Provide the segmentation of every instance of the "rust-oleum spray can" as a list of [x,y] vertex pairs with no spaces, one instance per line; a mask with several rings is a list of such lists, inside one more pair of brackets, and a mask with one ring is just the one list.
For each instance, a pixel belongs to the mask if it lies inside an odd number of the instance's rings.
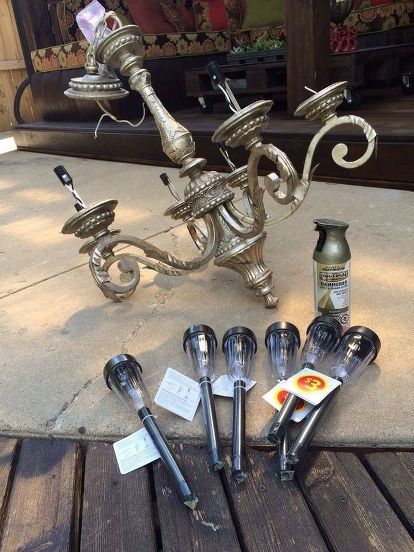
[[313,221],[316,225],[315,230],[319,232],[319,238],[313,254],[314,296],[316,316],[327,315],[334,317],[340,322],[344,331],[350,327],[350,266],[351,252],[345,234],[349,226],[347,223],[335,220],[325,219],[317,219]]

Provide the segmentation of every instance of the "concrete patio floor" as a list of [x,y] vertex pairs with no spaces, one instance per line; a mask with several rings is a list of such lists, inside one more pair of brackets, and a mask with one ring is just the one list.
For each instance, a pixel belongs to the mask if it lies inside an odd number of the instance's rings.
[[[312,252],[317,239],[312,222],[315,217],[339,218],[351,224],[348,235],[352,253],[352,323],[370,326],[381,336],[382,348],[376,364],[369,367],[356,382],[344,388],[318,431],[314,444],[333,446],[413,446],[414,425],[412,339],[413,323],[414,197],[410,192],[314,183],[303,206],[292,218],[269,230],[264,259],[274,271],[275,290],[280,299],[277,309],[267,310],[253,294],[245,289],[238,274],[211,265],[185,276],[172,278],[143,269],[137,293],[118,305],[105,298],[91,279],[86,257],[77,254],[82,241],[59,233],[63,223],[74,213],[72,200],[51,171],[58,164],[66,165],[86,203],[114,197],[119,200],[114,228],[150,240],[184,258],[194,256],[185,229],[161,215],[173,199],[157,178],[163,168],[43,155],[14,151],[0,155],[0,435],[51,435],[93,439],[115,439],[139,429],[139,424],[108,390],[101,375],[107,358],[120,352],[134,353],[142,365],[149,392],[153,397],[168,365],[191,376],[182,347],[182,333],[192,322],[211,324],[219,337],[232,325],[245,324],[255,331],[259,344],[254,376],[258,383],[249,394],[247,405],[247,430],[249,441],[265,444],[266,429],[274,410],[260,397],[274,385],[267,363],[263,339],[266,326],[277,320],[290,320],[300,328],[302,337],[313,315],[312,282]],[[168,437],[203,442],[204,433],[200,409],[192,423],[154,405],[160,423]],[[224,439],[231,437],[231,399],[217,398],[219,426]],[[176,170],[167,170],[180,192],[184,189]],[[216,374],[224,374],[224,359],[219,353]]]

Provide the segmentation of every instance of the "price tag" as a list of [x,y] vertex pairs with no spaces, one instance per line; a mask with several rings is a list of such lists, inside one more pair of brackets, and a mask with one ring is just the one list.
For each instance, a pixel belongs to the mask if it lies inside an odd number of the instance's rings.
[[199,384],[190,378],[171,368],[167,368],[166,372],[154,399],[156,404],[180,416],[189,421],[193,421],[200,399],[200,393]]
[[[265,400],[272,406],[279,411],[289,393],[284,389],[281,383],[279,383],[273,388],[264,395],[263,398]],[[300,398],[291,419],[295,422],[300,422],[313,410],[313,405],[307,402]]]
[[[214,395],[233,398],[233,394],[234,384],[233,380],[226,375],[222,375],[216,380],[212,384],[212,390]],[[249,391],[257,382],[252,380],[246,380],[246,391]]]
[[341,385],[341,382],[314,370],[308,369],[303,369],[286,381],[281,383],[283,389],[290,393],[292,393],[310,403],[314,405],[318,404],[337,387]]
[[114,443],[113,446],[118,464],[119,468],[121,474],[126,474],[134,470],[144,466],[160,458],[160,455],[146,429],[142,428],[136,432]]

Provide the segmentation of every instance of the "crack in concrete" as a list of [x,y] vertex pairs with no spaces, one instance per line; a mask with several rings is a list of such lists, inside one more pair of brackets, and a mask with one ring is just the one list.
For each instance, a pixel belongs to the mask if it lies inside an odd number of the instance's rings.
[[[155,300],[155,304],[152,310],[144,318],[139,321],[135,327],[122,343],[122,350],[127,352],[127,347],[130,342],[136,337],[143,325],[150,320],[153,316],[157,314],[164,308],[168,301],[168,300],[173,294],[172,290],[166,290],[160,288],[156,293],[154,298]],[[178,239],[177,235],[171,232],[171,236],[173,241],[172,252],[176,256],[178,252]]]
[[[121,349],[126,352],[127,346],[136,336],[144,324],[164,308],[168,300],[173,294],[172,290],[159,289],[154,296],[155,304],[147,316],[139,321],[137,325],[132,331],[122,344]],[[100,373],[95,376],[87,380],[73,396],[69,401],[64,402],[62,406],[56,414],[56,415],[46,421],[45,425],[47,429],[52,430],[58,429],[59,422],[61,422],[62,415],[66,414],[72,405],[78,398],[83,391],[89,387],[94,380],[100,377]],[[172,232],[173,245],[172,249],[174,254],[176,254],[178,250],[178,237]],[[162,232],[156,235],[172,231],[172,227]]]
[[70,400],[66,402],[64,402],[62,406],[56,414],[56,415],[51,418],[47,420],[45,425],[47,429],[56,429],[61,417],[70,407],[77,399],[82,392],[90,386],[93,381],[98,378],[100,374],[98,374],[92,378],[88,379],[80,388],[77,392],[75,392]]
[[[8,297],[52,279],[68,273],[88,265],[89,263],[89,259],[88,261],[74,266],[67,269],[43,278],[39,280],[26,285],[19,288],[15,290],[4,293],[0,296],[0,300]],[[151,235],[143,238],[143,239],[148,240],[161,235],[168,233],[172,230],[181,226],[186,223],[180,223],[175,226],[171,226],[161,231]],[[131,246],[127,245],[119,248],[118,251],[123,250]]]
[[153,316],[157,314],[163,309],[166,304],[168,300],[172,295],[172,290],[161,290],[157,291],[154,298],[156,303],[151,311],[144,318],[139,321],[135,327],[122,343],[122,349],[124,352],[128,352],[127,349],[129,343],[136,337],[140,330]]

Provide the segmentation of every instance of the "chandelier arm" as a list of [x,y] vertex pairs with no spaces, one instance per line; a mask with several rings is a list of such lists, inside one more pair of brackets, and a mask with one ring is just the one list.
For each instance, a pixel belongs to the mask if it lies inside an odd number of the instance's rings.
[[254,200],[255,203],[252,202],[252,210],[254,214],[254,218],[249,220],[252,220],[252,225],[248,227],[243,226],[235,216],[233,216],[232,211],[237,210],[233,205],[233,210],[230,206],[232,202],[226,202],[225,204],[221,204],[218,208],[221,215],[232,230],[236,235],[244,239],[252,238],[258,235],[264,228],[266,213],[264,209],[263,201],[264,189],[260,188],[256,192]]
[[[174,276],[181,275],[183,271],[194,270],[207,263],[214,255],[218,244],[217,235],[211,218],[208,214],[205,221],[210,233],[203,253],[200,258],[189,261],[183,261],[141,239],[126,235],[104,236],[90,253],[89,267],[96,283],[106,297],[118,301],[133,294],[140,280],[140,271],[138,261],[159,273]],[[113,248],[120,244],[134,246],[144,251],[145,257],[135,255],[127,253],[115,254]],[[119,284],[113,283],[108,270],[116,263],[121,275],[127,276],[127,282]],[[151,259],[156,259],[162,262],[155,262]]]
[[204,231],[204,230],[195,220],[187,222],[187,228],[191,238],[199,251],[204,252],[208,239],[208,235]]
[[343,143],[339,143],[334,146],[332,150],[332,160],[339,166],[348,169],[352,169],[360,166],[370,159],[375,149],[377,141],[377,134],[371,125],[359,116],[351,115],[345,115],[339,117],[335,115],[325,120],[325,124],[314,136],[308,148],[303,170],[302,181],[307,190],[310,184],[311,180],[312,163],[315,150],[322,138],[334,128],[343,125],[354,125],[361,128],[368,142],[367,148],[363,155],[353,161],[347,161],[343,158],[348,154],[348,149],[347,145]]
[[233,202],[229,201],[227,204],[228,211],[236,218],[240,221],[247,224],[251,225],[254,223],[254,219],[250,217],[241,211],[235,206]]
[[[208,234],[208,239],[203,254],[199,257],[189,260],[182,260],[146,241],[139,238],[127,235],[121,235],[105,236],[100,240],[91,253],[91,258],[95,256],[105,259],[105,255],[111,254],[115,245],[130,245],[141,249],[145,255],[144,262],[147,263],[147,259],[156,259],[168,267],[183,270],[194,270],[209,262],[213,257],[216,251],[218,242],[218,238],[216,230],[210,215],[206,214],[205,218]],[[158,271],[157,266],[161,267],[160,271],[165,268],[158,263],[154,263],[154,269]]]
[[[258,143],[251,151],[247,166],[248,186],[250,197],[253,199],[259,188],[258,173],[258,165],[262,157],[266,157],[276,165],[278,179],[277,184],[273,184],[273,192],[269,195],[278,203],[284,205],[291,203],[296,199],[301,196],[300,191],[302,184],[292,163],[284,152],[272,144],[264,144]],[[285,184],[286,188],[286,192],[282,192],[279,188],[281,183]]]

